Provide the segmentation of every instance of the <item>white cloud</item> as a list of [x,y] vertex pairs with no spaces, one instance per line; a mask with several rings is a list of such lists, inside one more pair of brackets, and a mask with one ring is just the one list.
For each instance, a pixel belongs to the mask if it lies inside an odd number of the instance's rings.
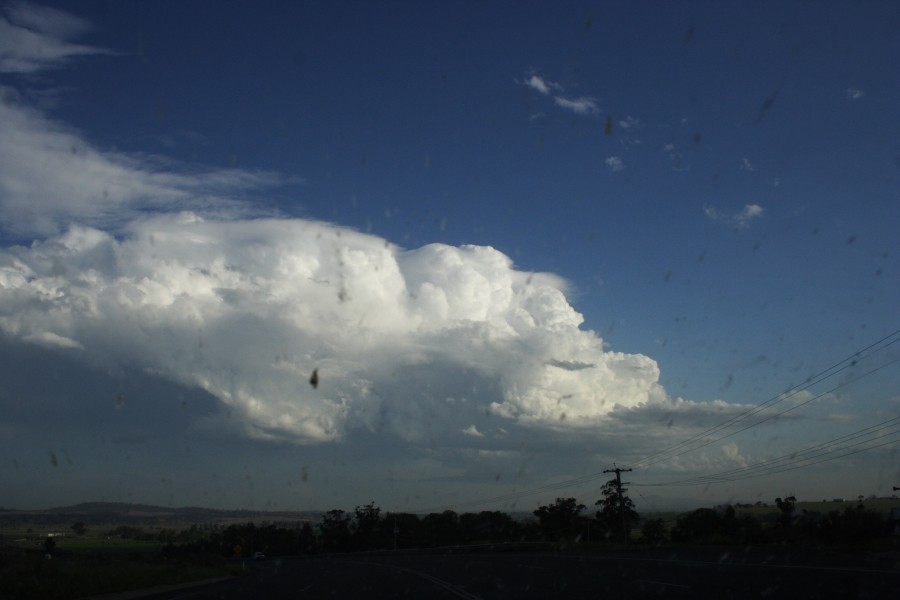
[[619,127],[623,129],[630,129],[639,128],[643,127],[643,122],[639,119],[635,117],[631,116],[627,116],[626,118],[619,121]]
[[756,171],[757,168],[748,158],[744,157],[741,161],[741,169],[749,171]]
[[555,96],[554,98],[556,105],[580,115],[588,115],[597,113],[600,110],[596,104],[596,99],[588,97],[568,98],[561,96]]
[[474,437],[478,437],[480,438],[485,436],[481,433],[474,424],[461,431],[466,435]]
[[[545,96],[549,96],[555,93],[553,96],[554,101],[557,106],[580,115],[589,115],[596,114],[599,110],[595,98],[584,96],[575,98],[571,98],[563,95],[564,89],[562,85],[548,81],[538,74],[531,73],[527,78],[519,83],[536,91]],[[640,123],[636,120],[632,121],[630,120],[626,122],[630,125]]]
[[241,206],[232,200],[241,193],[285,182],[284,178],[268,172],[253,172],[236,169],[204,170],[189,170],[158,157],[102,151],[84,140],[79,134],[47,118],[38,111],[18,104],[11,89],[0,87],[0,94],[6,96],[6,101],[0,103],[0,120],[4,125],[0,138],[0,227],[18,235],[46,235],[60,232],[72,220],[105,228],[126,222],[148,209],[164,210],[175,206],[200,210],[242,210]]
[[549,95],[553,89],[560,89],[560,85],[544,80],[540,75],[533,74],[528,78],[522,84],[533,89],[544,95]]
[[[121,240],[94,228],[79,226],[32,246],[11,248],[0,255],[0,331],[21,341],[79,348],[84,359],[98,365],[140,367],[187,386],[203,388],[239,416],[240,430],[254,437],[309,443],[339,439],[355,428],[389,432],[409,441],[442,438],[464,431],[469,438],[493,427],[486,422],[499,416],[529,427],[578,428],[599,422],[617,406],[634,406],[663,395],[656,363],[645,356],[608,352],[595,332],[581,330],[582,317],[566,302],[564,281],[553,275],[518,272],[508,257],[489,247],[431,245],[404,251],[376,237],[317,222],[296,219],[210,220],[189,213],[157,215],[128,223]],[[319,385],[314,390],[308,382],[312,369],[318,369]]]
[[738,445],[734,442],[728,442],[721,447],[722,451],[729,460],[733,461],[738,466],[742,467],[747,466],[748,462],[747,458],[741,455]]
[[25,336],[24,340],[29,342],[48,347],[68,348],[77,349],[84,349],[79,343],[71,339],[46,331],[39,331]]
[[[495,432],[498,417],[529,427],[576,429],[599,422],[617,406],[632,406],[662,394],[655,362],[644,356],[607,352],[595,332],[581,330],[582,316],[567,302],[565,281],[555,275],[519,272],[508,257],[490,247],[430,245],[404,251],[381,238],[310,220],[258,218],[242,199],[250,191],[285,181],[280,175],[244,171],[189,169],[160,157],[107,151],[90,144],[78,133],[21,104],[11,90],[2,90],[8,99],[0,105],[0,225],[13,234],[39,238],[28,247],[12,247],[0,252],[0,334],[18,343],[57,349],[103,369],[142,370],[183,386],[205,390],[228,409],[206,424],[258,438],[310,443],[340,439],[355,430],[383,431],[408,441],[474,437],[461,432]],[[318,369],[318,387],[308,384],[313,369]]]
[[735,213],[729,212],[724,212],[711,205],[705,205],[704,210],[705,214],[712,220],[724,222],[737,229],[741,229],[749,226],[750,222],[763,216],[764,212],[764,208],[756,203],[747,204],[739,211]]
[[625,165],[621,158],[616,156],[609,156],[605,161],[605,163],[612,171],[617,172],[622,171],[625,167]]
[[88,22],[59,10],[23,2],[13,2],[3,7],[4,16],[0,17],[0,72],[27,74],[62,66],[73,57],[107,52],[101,49],[72,43],[67,40],[85,33],[91,28]]
[[746,204],[744,207],[736,217],[737,222],[744,225],[751,220],[762,216],[764,211],[760,205],[756,204]]
[[22,27],[63,38],[77,36],[92,30],[92,25],[87,21],[71,14],[49,7],[41,6],[30,2],[14,1],[7,4],[4,9],[10,21]]
[[[382,238],[311,220],[259,218],[242,199],[249,191],[285,182],[279,175],[238,170],[193,170],[159,157],[108,151],[87,142],[80,134],[21,104],[12,90],[1,90],[8,100],[0,104],[0,224],[7,232],[38,237],[34,244],[0,250],[0,332],[6,343],[42,347],[108,372],[141,372],[176,385],[208,392],[225,410],[204,417],[206,426],[260,439],[312,444],[342,439],[354,432],[384,432],[406,442],[441,441],[453,445],[500,443],[514,427],[566,432],[591,431],[617,411],[666,401],[656,362],[645,356],[607,351],[597,333],[582,329],[583,317],[567,302],[565,281],[556,275],[517,271],[509,257],[490,247],[432,244],[406,251]],[[308,383],[314,369],[318,374],[317,388]],[[76,395],[66,402],[89,401]]]
[[849,88],[845,90],[846,99],[855,100],[859,100],[866,96],[863,90],[853,88]]

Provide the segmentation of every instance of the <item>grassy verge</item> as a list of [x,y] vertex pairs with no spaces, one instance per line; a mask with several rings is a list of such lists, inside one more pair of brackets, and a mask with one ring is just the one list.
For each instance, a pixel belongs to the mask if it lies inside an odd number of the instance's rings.
[[167,561],[160,556],[158,544],[153,550],[146,545],[136,546],[122,543],[100,550],[89,542],[83,542],[80,547],[58,549],[50,561],[40,549],[7,545],[0,550],[0,598],[28,600],[35,599],[59,600],[81,598],[154,586],[184,583],[235,574],[235,568],[224,559],[212,556]]

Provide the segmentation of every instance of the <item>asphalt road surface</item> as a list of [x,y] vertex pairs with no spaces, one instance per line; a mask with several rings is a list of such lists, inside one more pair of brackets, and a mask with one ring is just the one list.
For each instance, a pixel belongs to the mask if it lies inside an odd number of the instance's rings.
[[351,555],[297,559],[272,559],[247,563],[249,574],[228,581],[151,596],[155,600],[219,600],[252,598],[256,600],[342,598],[512,599],[527,598],[744,598],[872,598],[883,599],[900,597],[900,565],[893,561],[821,566],[767,562],[764,557],[751,561],[730,559],[726,554],[715,560],[689,560],[677,557],[606,556],[558,554],[500,554],[386,555]]

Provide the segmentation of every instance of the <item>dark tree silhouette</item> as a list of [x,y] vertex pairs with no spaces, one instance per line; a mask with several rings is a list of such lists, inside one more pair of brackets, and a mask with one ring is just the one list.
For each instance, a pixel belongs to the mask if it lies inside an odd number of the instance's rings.
[[777,507],[781,514],[778,517],[776,521],[778,525],[785,527],[789,527],[792,525],[796,499],[794,496],[789,496],[784,499],[780,498],[776,498],[775,501]]
[[372,549],[379,545],[379,530],[381,522],[380,514],[382,509],[375,506],[374,502],[371,502],[363,507],[357,506],[354,511],[355,517],[355,529],[353,534],[354,544],[358,549]]
[[460,529],[463,542],[504,542],[514,540],[519,534],[519,526],[508,514],[498,511],[482,511],[478,513],[466,513],[460,516]]
[[601,507],[596,514],[596,518],[600,522],[602,531],[610,539],[622,541],[627,541],[631,527],[640,521],[640,516],[634,508],[634,504],[627,494],[627,488],[621,486],[621,494],[617,479],[613,478],[606,482],[601,489],[602,498],[594,504]]
[[761,526],[758,520],[750,516],[737,516],[734,506],[727,505],[714,508],[700,508],[679,516],[670,532],[670,537],[673,542],[696,541],[701,541],[705,543],[755,543],[761,541]]
[[412,548],[418,546],[422,543],[421,536],[421,522],[418,515],[410,513],[387,513],[382,522],[382,527],[390,537],[390,547],[395,549],[402,548]]
[[87,530],[86,525],[80,521],[73,524],[71,528],[76,535],[81,536],[85,534]]
[[544,539],[551,540],[576,536],[579,532],[580,514],[586,507],[575,499],[576,498],[557,498],[553,504],[541,506],[532,513],[539,519],[540,530]]
[[459,515],[454,511],[450,510],[446,510],[441,513],[431,513],[422,520],[421,529],[422,533],[427,544],[433,546],[443,546],[459,543]]
[[694,510],[679,517],[671,532],[672,541],[682,541],[708,539],[714,536],[719,532],[721,520],[716,510],[711,508],[700,508]]
[[327,551],[344,551],[348,549],[351,535],[350,523],[352,518],[342,510],[338,509],[333,509],[324,514],[320,526],[321,541],[323,548]]
[[834,511],[830,512],[818,525],[817,534],[820,542],[842,544],[890,537],[893,528],[890,520],[879,514],[865,509],[862,505],[858,505],[855,509],[847,508],[841,513]]

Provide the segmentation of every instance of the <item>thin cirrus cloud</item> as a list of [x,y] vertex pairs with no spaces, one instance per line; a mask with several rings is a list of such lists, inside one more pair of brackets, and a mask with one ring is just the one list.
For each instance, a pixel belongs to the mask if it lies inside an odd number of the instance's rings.
[[256,172],[232,169],[190,169],[172,163],[161,157],[137,156],[119,152],[102,151],[83,139],[79,134],[48,118],[39,111],[19,104],[15,90],[0,85],[0,94],[5,98],[0,104],[0,119],[5,125],[0,140],[0,228],[17,235],[47,235],[60,232],[72,221],[104,227],[113,227],[135,217],[145,210],[163,210],[175,205],[185,208],[244,211],[247,207],[233,200],[242,193],[288,182],[287,178],[268,172]]
[[[0,122],[4,123],[0,144],[0,229],[15,236],[50,235],[60,233],[72,222],[104,228],[117,227],[148,210],[166,210],[177,204],[180,209],[215,211],[221,214],[250,214],[249,205],[235,200],[249,192],[296,181],[271,172],[230,169],[199,169],[173,163],[162,157],[104,151],[87,142],[78,132],[48,118],[38,109],[27,106],[17,88],[1,85],[0,90]],[[0,18],[0,72],[26,74],[64,66],[74,57],[95,54],[110,54],[104,49],[74,44],[67,41],[92,30],[89,22],[57,9],[21,2],[13,2],[4,6]]]
[[0,72],[5,73],[31,74],[44,70],[63,66],[70,60],[79,56],[109,53],[99,48],[73,43],[69,40],[89,31],[91,27],[90,23],[67,13],[51,8],[20,2],[13,2],[3,6],[0,18]]

